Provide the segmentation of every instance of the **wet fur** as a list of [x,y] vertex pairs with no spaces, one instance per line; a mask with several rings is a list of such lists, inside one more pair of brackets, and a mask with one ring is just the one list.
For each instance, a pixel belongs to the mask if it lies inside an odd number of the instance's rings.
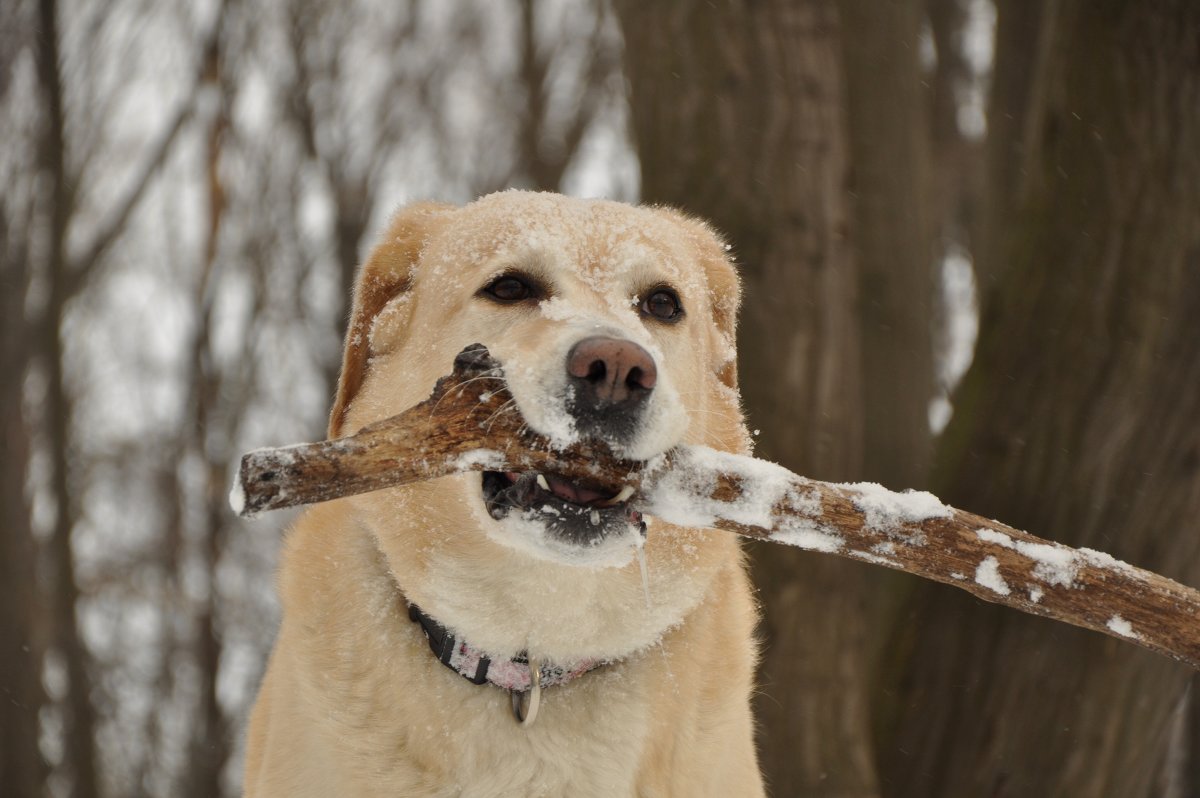
[[[753,675],[755,611],[739,545],[730,534],[678,529],[651,520],[646,546],[653,608],[646,609],[638,565],[616,544],[604,563],[548,550],[533,531],[492,520],[482,510],[479,474],[467,474],[328,503],[305,512],[288,535],[280,578],[284,620],[250,721],[244,789],[249,796],[762,796],[753,743],[749,700]],[[673,211],[508,191],[459,208],[429,204],[412,205],[398,214],[360,273],[330,434],[343,434],[420,402],[465,344],[483,342],[504,365],[519,410],[536,431],[569,435],[556,409],[566,348],[597,328],[638,341],[655,355],[660,373],[659,400],[630,452],[644,457],[684,441],[744,453],[748,443],[738,404],[732,342],[739,287],[720,240],[703,224]],[[616,662],[545,693],[534,725],[521,729],[509,714],[509,695],[491,685],[474,686],[439,664],[405,611],[405,596],[495,658],[527,650],[555,662],[597,658]],[[510,268],[533,272],[554,288],[554,299],[537,307],[502,307],[476,296],[486,281]],[[658,283],[670,283],[683,297],[688,315],[676,326],[639,318],[633,296]]]

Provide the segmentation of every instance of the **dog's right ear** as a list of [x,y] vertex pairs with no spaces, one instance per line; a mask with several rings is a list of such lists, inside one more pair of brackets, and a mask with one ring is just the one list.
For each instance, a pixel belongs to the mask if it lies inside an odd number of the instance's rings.
[[328,436],[333,439],[341,435],[349,405],[362,386],[371,354],[372,328],[379,314],[388,303],[411,288],[415,267],[428,240],[455,208],[446,204],[426,202],[405,206],[393,217],[382,239],[360,269],[356,282],[352,311],[345,341],[344,353],[336,398],[330,415]]

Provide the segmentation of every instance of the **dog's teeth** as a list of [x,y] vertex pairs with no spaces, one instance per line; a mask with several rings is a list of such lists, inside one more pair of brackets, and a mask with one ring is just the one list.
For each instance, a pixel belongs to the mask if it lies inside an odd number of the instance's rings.
[[546,491],[550,491],[550,487],[544,475],[539,473],[536,477],[537,485],[541,488]]
[[590,523],[594,526],[598,526],[600,523],[600,514],[598,510],[592,509],[590,515]]
[[600,506],[611,507],[622,503],[629,499],[635,492],[633,487],[629,486],[625,486],[615,495],[609,499],[599,502]]

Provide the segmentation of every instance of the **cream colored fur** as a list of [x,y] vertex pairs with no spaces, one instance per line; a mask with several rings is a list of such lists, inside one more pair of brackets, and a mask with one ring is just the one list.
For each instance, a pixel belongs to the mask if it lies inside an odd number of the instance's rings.
[[[328,503],[308,510],[289,533],[280,578],[284,618],[249,726],[245,781],[246,796],[757,796],[764,794],[755,756],[749,700],[753,675],[755,610],[739,546],[731,535],[651,523],[645,545],[652,602],[647,609],[631,536],[594,551],[571,551],[512,518],[497,522],[484,513],[479,474],[466,474]],[[721,243],[704,225],[673,211],[508,191],[459,208],[424,203],[401,210],[361,272],[330,434],[347,433],[420,402],[465,345],[483,342],[502,363],[519,411],[534,429],[565,442],[572,434],[560,400],[566,352],[579,339],[599,332],[634,340],[654,355],[659,373],[645,424],[625,453],[645,458],[684,441],[744,453],[748,444],[736,396],[733,333],[739,287]],[[614,663],[543,692],[540,714],[529,728],[516,725],[507,694],[492,685],[473,685],[438,663],[406,611],[405,598],[495,658],[526,651],[550,661],[609,660]],[[478,296],[479,289],[508,269],[534,274],[550,287],[553,297],[537,305],[503,306]],[[687,313],[675,326],[639,316],[639,296],[661,283],[677,289]]]

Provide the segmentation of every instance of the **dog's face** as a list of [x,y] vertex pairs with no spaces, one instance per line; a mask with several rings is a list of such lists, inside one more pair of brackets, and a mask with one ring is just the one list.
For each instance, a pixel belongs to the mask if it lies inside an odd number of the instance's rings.
[[[743,452],[747,446],[735,389],[733,326],[738,300],[737,280],[720,241],[700,223],[672,211],[522,192],[505,192],[462,207],[417,205],[400,212],[361,273],[331,434],[345,434],[422,401],[462,348],[479,341],[501,362],[514,402],[501,412],[518,412],[531,429],[562,445],[584,438],[598,438],[626,457],[643,460],[684,442]],[[468,474],[355,499],[357,513],[376,535],[403,590],[418,603],[450,603],[448,582],[520,589],[522,579],[553,583],[622,585],[637,571],[628,567],[643,534],[642,519],[624,505],[624,496],[551,474],[484,473]],[[698,599],[693,588],[671,584],[710,561],[699,533],[673,533],[652,523],[646,546],[665,605]]]

